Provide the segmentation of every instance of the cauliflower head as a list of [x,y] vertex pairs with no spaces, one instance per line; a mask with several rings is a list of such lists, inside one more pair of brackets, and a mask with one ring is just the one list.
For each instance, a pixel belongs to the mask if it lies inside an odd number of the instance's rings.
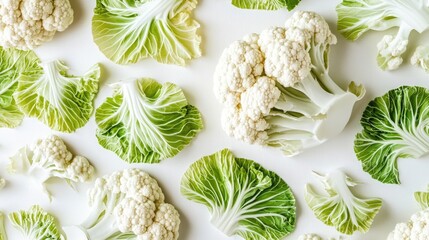
[[0,45],[7,48],[11,47],[23,50],[32,49],[46,42],[51,40],[57,31],[64,31],[73,21],[73,10],[71,7],[69,0],[2,0],[0,3]]
[[[233,43],[223,51],[214,73],[214,92],[217,99],[222,103],[224,108],[221,117],[222,127],[228,135],[246,143],[275,147],[279,149],[287,156],[295,155],[306,149],[320,144],[341,132],[347,124],[354,104],[364,96],[365,92],[363,86],[350,87],[346,90],[342,89],[329,75],[329,64],[328,59],[330,46],[336,43],[337,39],[331,32],[328,25],[323,17],[313,12],[303,11],[297,11],[286,22],[284,27],[272,27],[257,33],[250,34]],[[349,86],[356,86],[353,82]]]

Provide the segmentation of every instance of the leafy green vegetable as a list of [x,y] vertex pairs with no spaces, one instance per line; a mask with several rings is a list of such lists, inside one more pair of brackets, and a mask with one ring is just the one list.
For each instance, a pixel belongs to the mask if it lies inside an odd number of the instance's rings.
[[298,5],[301,0],[232,0],[232,4],[237,7],[239,8],[248,9],[253,9],[272,10],[276,10],[284,8],[287,8],[289,11],[293,9]]
[[26,240],[64,240],[65,238],[61,232],[60,227],[57,222],[54,216],[51,215],[38,205],[34,205],[27,211],[23,211],[13,212],[9,214],[9,219],[14,227],[21,231],[24,235]]
[[295,199],[289,186],[275,173],[265,169],[254,161],[235,157],[227,148],[212,155],[206,156],[192,164],[185,173],[181,182],[181,193],[190,200],[207,206],[212,215],[211,223],[228,236],[237,235],[249,240],[257,240],[268,239],[272,240],[281,239],[293,231],[295,227],[296,212],[295,207]]
[[351,235],[353,232],[358,231],[365,233],[369,230],[374,218],[379,211],[382,205],[382,200],[379,198],[370,198],[364,199],[356,197],[350,190],[349,187],[353,187],[359,184],[340,170],[338,170],[326,175],[322,175],[316,174],[323,185],[327,195],[316,193],[309,184],[306,185],[306,189],[304,197],[307,203],[318,219],[328,226],[332,226],[336,228],[336,230],[342,233]]
[[354,150],[359,161],[361,161],[364,171],[369,173],[374,178],[384,183],[395,184],[400,183],[397,162],[397,158],[418,158],[429,151],[429,130],[428,126],[429,120],[429,90],[422,87],[403,86],[392,90],[380,97],[378,97],[369,103],[363,114],[361,121],[363,128],[362,132],[356,135]]
[[116,63],[123,64],[135,63],[143,58],[151,57],[159,62],[180,65],[185,65],[185,61],[201,56],[200,44],[201,38],[197,33],[200,24],[191,18],[191,13],[197,4],[197,0],[150,0],[138,1],[116,0],[97,0],[92,23],[93,39],[105,56]]
[[100,74],[100,67],[96,64],[85,74],[81,77],[72,76],[67,73],[68,67],[60,61],[55,61],[47,63],[41,63],[43,69],[28,75],[23,75],[19,80],[18,86],[14,95],[20,110],[28,116],[37,118],[54,130],[65,132],[73,132],[87,123],[93,111],[93,101],[98,91],[98,85]]
[[196,135],[203,127],[201,116],[197,108],[193,106],[189,105],[183,92],[177,85],[170,83],[166,83],[162,85],[152,79],[145,78],[133,81],[114,84],[114,92],[113,97],[109,97],[96,111],[96,120],[98,127],[96,135],[101,146],[114,152],[125,161],[132,163],[157,163],[164,159],[172,157],[179,153]]
[[426,192],[422,191],[416,192],[414,194],[415,199],[420,206],[422,210],[429,208],[429,185]]
[[6,230],[4,224],[4,215],[1,211],[0,213],[0,240],[7,240],[7,235]]
[[21,122],[24,116],[24,114],[19,110],[13,97],[13,95],[18,85],[18,78],[22,75],[33,74],[31,73],[39,71],[42,69],[38,65],[40,61],[34,52],[30,51],[23,51],[10,48],[5,49],[0,47],[0,127],[4,127],[13,128],[18,126]]

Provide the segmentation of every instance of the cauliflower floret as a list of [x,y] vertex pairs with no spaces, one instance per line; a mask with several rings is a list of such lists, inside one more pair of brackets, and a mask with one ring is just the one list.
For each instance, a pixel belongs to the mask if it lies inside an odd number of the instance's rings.
[[52,13],[54,9],[54,5],[52,1],[53,0],[22,0],[21,3],[21,10],[22,16],[24,20],[42,20],[48,18],[51,13]]
[[145,201],[145,197],[140,198],[142,199],[137,199],[133,197],[129,197],[122,200],[118,206],[114,209],[114,215],[117,220],[118,225],[118,229],[122,232],[127,232],[132,231],[134,234],[139,235],[144,234],[149,226],[153,224],[153,220],[155,216],[156,207],[153,201]]
[[309,75],[312,65],[310,56],[303,45],[298,42],[293,41],[289,41],[284,39],[274,41],[267,46],[266,47],[265,56],[266,58],[264,68],[266,75],[270,77],[276,78],[279,83],[286,87],[293,86],[297,83],[301,82],[305,78]]
[[63,31],[73,22],[73,12],[69,0],[4,0],[0,2],[0,46],[7,47],[13,47],[19,49],[26,50],[31,49],[42,44],[43,42],[50,41],[53,37],[56,31]]
[[260,48],[263,53],[266,53],[267,49],[273,42],[280,41],[284,40],[286,37],[286,29],[281,27],[272,27],[270,28],[262,31],[260,35],[259,34],[258,44]]
[[142,235],[139,235],[137,239],[138,240],[172,240],[176,239],[173,233],[168,231],[167,230],[164,226],[158,223],[154,223],[154,224],[150,226],[147,230],[147,232]]
[[67,168],[67,172],[70,176],[70,180],[71,179],[76,182],[83,182],[87,181],[91,179],[94,173],[94,168],[85,157],[81,156],[75,156],[68,167]]
[[125,234],[131,238],[153,240],[174,240],[178,238],[178,233],[180,221],[179,214],[173,205],[164,203],[164,194],[155,179],[145,172],[140,169],[125,169],[127,170],[118,171],[104,177],[96,179],[94,188],[90,189],[89,194],[89,203],[91,207],[91,211],[86,220],[79,226],[89,239],[109,239]]
[[126,180],[125,184],[126,184],[127,188],[126,193],[130,195],[136,195],[146,198],[146,201],[150,201],[154,202],[157,207],[164,202],[164,195],[156,180],[149,175],[145,172],[137,169],[128,169],[123,171],[123,176]]
[[427,209],[416,213],[412,215],[409,221],[405,223],[398,223],[393,231],[388,236],[387,240],[408,240],[406,239],[415,240],[424,240],[429,239],[429,209]]
[[261,114],[263,116],[267,115],[270,111],[276,104],[280,96],[281,92],[276,86],[276,82],[274,79],[267,77],[260,77],[254,85],[241,95],[241,105],[244,112],[253,120],[257,120],[261,118]]
[[296,11],[285,23],[286,29],[291,29],[296,28],[310,32],[311,37],[307,39],[313,41],[315,45],[322,44],[336,44],[337,41],[336,36],[331,33],[329,26],[322,16],[314,12],[306,11]]
[[408,43],[408,39],[399,39],[395,38],[391,35],[385,35],[381,41],[377,45],[378,53],[377,60],[382,69],[387,70],[392,70],[396,69],[401,65],[403,61],[402,54],[404,54],[407,48]]
[[264,65],[263,66],[264,60],[263,55],[256,43],[249,43],[245,41],[236,41],[227,48],[222,54],[220,61],[215,70],[214,77],[214,87],[215,95],[221,102],[231,106],[238,106],[240,94],[250,87],[256,82],[256,78],[263,73]]
[[411,59],[411,63],[415,66],[419,66],[428,73],[429,73],[429,46],[419,46],[415,51]]
[[54,163],[56,167],[64,169],[68,166],[73,157],[72,153],[67,150],[67,147],[61,138],[55,135],[52,135],[47,138],[43,139],[39,139],[36,144],[32,149],[35,155],[39,154],[46,158],[49,163]]
[[43,26],[46,30],[51,31],[64,31],[73,21],[73,12],[69,1],[67,0],[54,0],[54,5],[55,7],[51,15],[44,19],[43,24]]
[[177,239],[179,232],[178,234],[180,222],[180,216],[178,212],[174,207],[173,205],[166,203],[162,203],[159,207],[155,217],[155,222],[159,223],[164,226],[167,230],[173,233],[175,239],[176,237]]
[[221,121],[222,127],[226,133],[230,136],[247,143],[252,143],[263,144],[268,137],[267,133],[264,131],[270,126],[263,118],[255,120],[253,120],[249,117],[242,111],[232,108],[224,108],[222,112],[222,116]]

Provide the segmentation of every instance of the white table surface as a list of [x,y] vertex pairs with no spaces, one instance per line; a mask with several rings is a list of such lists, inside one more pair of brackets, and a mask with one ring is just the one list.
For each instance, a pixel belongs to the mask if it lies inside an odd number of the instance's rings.
[[[87,125],[72,134],[55,133],[63,138],[74,152],[87,157],[96,167],[98,176],[125,168],[138,167],[147,171],[158,180],[164,191],[167,201],[175,205],[181,213],[180,240],[211,240],[228,239],[211,225],[209,213],[206,207],[187,200],[180,193],[180,178],[190,164],[201,157],[215,152],[223,148],[230,148],[236,156],[255,160],[268,169],[276,171],[292,188],[297,200],[297,219],[296,230],[285,239],[295,239],[303,233],[314,232],[326,237],[335,237],[339,235],[334,228],[326,226],[315,218],[303,199],[303,188],[306,183],[318,184],[310,171],[326,172],[341,167],[354,178],[365,183],[354,189],[358,195],[368,197],[381,197],[384,201],[383,207],[375,219],[371,229],[367,234],[353,234],[352,239],[376,240],[385,239],[397,222],[406,220],[419,209],[413,198],[413,191],[425,189],[429,181],[429,157],[418,159],[403,159],[399,161],[401,185],[386,185],[374,180],[366,173],[362,171],[353,151],[354,136],[360,130],[359,119],[367,103],[373,98],[401,85],[416,85],[429,87],[429,76],[422,70],[410,65],[408,59],[411,54],[405,54],[407,59],[399,70],[392,72],[383,72],[375,65],[376,45],[384,33],[370,32],[355,42],[347,41],[337,33],[335,7],[341,0],[304,0],[297,9],[316,11],[325,17],[334,33],[338,36],[338,44],[331,50],[331,76],[344,86],[351,80],[365,84],[367,91],[365,98],[356,105],[351,119],[345,130],[337,137],[296,157],[287,158],[277,150],[248,145],[227,137],[220,125],[221,106],[214,97],[212,89],[212,75],[218,59],[223,49],[233,41],[251,32],[258,32],[270,26],[281,26],[290,14],[287,10],[273,11],[253,11],[237,9],[226,0],[202,0],[194,12],[195,17],[201,24],[203,57],[192,61],[187,67],[160,64],[150,59],[128,66],[117,65],[109,61],[98,49],[92,40],[91,21],[96,0],[71,0],[75,13],[75,22],[64,32],[56,34],[55,39],[36,50],[42,60],[63,59],[71,68],[71,73],[84,73],[89,67],[98,62],[102,64],[102,79],[100,91],[95,101],[95,107],[99,106],[112,91],[107,85],[123,79],[143,77],[152,77],[161,82],[171,81],[182,87],[191,103],[197,106],[203,115],[205,128],[188,147],[175,157],[154,165],[142,164],[127,164],[114,154],[98,145],[95,135],[96,125],[93,116]],[[6,169],[8,159],[18,148],[54,132],[36,120],[27,118],[20,127],[13,129],[0,129],[0,175],[8,180],[8,186],[0,192],[0,210],[8,212],[27,208],[33,204],[39,204],[58,217],[62,225],[76,224],[82,220],[88,210],[86,203],[86,190],[91,184],[79,185],[77,193],[62,181],[52,181],[49,188],[56,198],[51,202],[39,191],[38,186],[24,177],[8,175]],[[412,53],[418,43],[429,38],[412,33],[409,53]],[[10,239],[24,239],[7,223]]]

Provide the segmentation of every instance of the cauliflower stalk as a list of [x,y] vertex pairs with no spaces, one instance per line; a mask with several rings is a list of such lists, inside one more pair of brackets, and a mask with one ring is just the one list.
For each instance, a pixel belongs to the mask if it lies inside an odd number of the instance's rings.
[[73,12],[69,0],[4,0],[0,2],[0,45],[7,48],[11,47],[23,50],[33,49],[43,43],[51,40],[57,31],[64,31],[73,21]]
[[21,148],[15,155],[10,158],[9,168],[9,172],[13,173],[26,174],[33,178],[35,181],[40,183],[45,193],[50,197],[52,197],[46,187],[46,182],[52,178],[60,178],[65,180],[73,186],[73,183],[90,181],[94,172],[94,168],[86,158],[81,156],[75,156],[68,150],[66,145],[60,137],[53,135],[43,139],[39,139],[35,144]]
[[402,240],[406,239],[417,240],[429,239],[429,208],[416,213],[412,215],[408,222],[400,223],[397,224],[394,229],[388,236],[387,240]]
[[227,134],[237,139],[248,143],[272,146],[281,149],[286,155],[290,156],[300,153],[305,149],[320,144],[341,132],[349,120],[354,103],[362,98],[365,93],[364,87],[351,82],[347,90],[343,90],[329,75],[328,57],[330,46],[336,43],[336,37],[332,34],[326,21],[319,15],[313,12],[296,11],[290,19],[286,21],[285,27],[274,27],[263,31],[259,34],[253,34],[233,43],[224,50],[214,73],[214,89],[216,97],[224,106],[222,117],[222,126]]
[[86,235],[88,239],[123,239],[152,240],[174,240],[178,238],[180,220],[178,211],[170,204],[164,202],[164,195],[156,180],[151,177],[145,172],[139,169],[125,169],[97,179],[93,188],[89,190],[88,194],[91,210],[87,218],[79,227]]
[[392,70],[396,69],[402,64],[403,60],[402,55],[406,52],[409,41],[410,33],[414,30],[421,33],[429,28],[429,8],[426,0],[380,0],[376,1],[370,0],[344,0],[337,6],[338,22],[338,29],[348,40],[355,40],[369,30],[379,31],[383,31],[394,27],[398,27],[398,31],[396,35],[385,35],[377,46],[378,50],[377,61],[380,68],[384,70]]

